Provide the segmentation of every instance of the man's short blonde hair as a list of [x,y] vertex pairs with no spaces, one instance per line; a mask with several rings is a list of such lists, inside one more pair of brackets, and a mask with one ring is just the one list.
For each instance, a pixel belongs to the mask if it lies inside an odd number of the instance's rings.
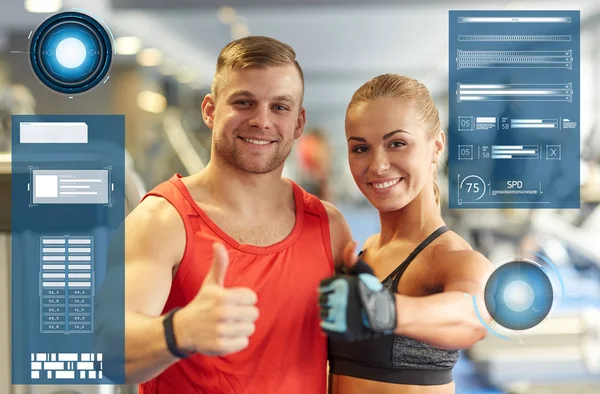
[[269,37],[261,36],[249,36],[231,42],[224,47],[218,56],[215,75],[211,87],[211,94],[216,98],[229,71],[238,70],[251,67],[263,68],[267,67],[284,66],[290,64],[294,64],[299,73],[302,81],[302,98],[304,94],[304,77],[303,72],[296,58],[296,54],[292,47],[277,40]]

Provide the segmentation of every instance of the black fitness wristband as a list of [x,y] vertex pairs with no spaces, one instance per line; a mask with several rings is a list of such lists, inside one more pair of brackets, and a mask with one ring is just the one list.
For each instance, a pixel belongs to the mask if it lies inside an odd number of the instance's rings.
[[168,313],[163,320],[164,332],[167,345],[168,349],[172,355],[178,358],[186,358],[192,354],[186,353],[179,349],[174,333],[173,326],[173,317],[175,313],[181,308],[177,307],[168,312]]

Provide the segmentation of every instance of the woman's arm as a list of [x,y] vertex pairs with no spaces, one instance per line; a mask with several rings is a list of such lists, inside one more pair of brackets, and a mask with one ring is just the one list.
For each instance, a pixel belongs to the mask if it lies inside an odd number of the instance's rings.
[[487,330],[482,321],[489,322],[490,318],[485,309],[483,302],[483,293],[485,282],[493,270],[493,266],[484,256],[474,251],[453,251],[436,255],[437,265],[441,269],[440,274],[443,292],[429,296],[419,297],[413,297],[396,294],[397,326],[394,333],[422,341],[439,348],[450,349],[463,349],[468,348],[487,336]]

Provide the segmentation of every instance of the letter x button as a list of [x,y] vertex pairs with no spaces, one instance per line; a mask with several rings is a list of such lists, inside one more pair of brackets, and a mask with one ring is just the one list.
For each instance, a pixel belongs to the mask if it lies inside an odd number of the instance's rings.
[[546,154],[546,159],[549,160],[561,160],[561,145],[547,145]]

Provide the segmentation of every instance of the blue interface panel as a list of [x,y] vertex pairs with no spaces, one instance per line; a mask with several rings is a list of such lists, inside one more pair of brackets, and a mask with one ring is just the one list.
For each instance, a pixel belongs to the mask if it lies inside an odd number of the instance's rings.
[[82,115],[54,116],[12,116],[12,383],[29,385],[102,384],[124,383],[124,245],[125,183],[124,116]]
[[40,264],[40,306],[41,316],[40,321],[42,333],[62,333],[66,334],[87,333],[92,333],[93,311],[94,302],[93,237],[77,237],[61,236],[59,237],[41,237],[40,248],[41,259]]
[[449,114],[448,141],[450,208],[579,208],[580,152],[580,11],[449,11]]

